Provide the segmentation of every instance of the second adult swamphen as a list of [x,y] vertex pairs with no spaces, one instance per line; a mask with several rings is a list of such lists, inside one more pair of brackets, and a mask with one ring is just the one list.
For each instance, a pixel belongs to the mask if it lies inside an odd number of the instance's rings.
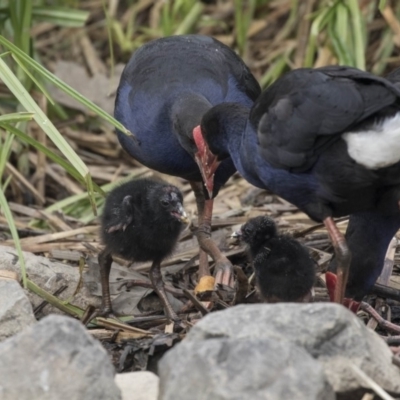
[[[203,114],[214,106],[223,102],[236,102],[246,107],[251,107],[261,90],[257,82],[243,62],[229,47],[210,37],[199,35],[186,35],[163,38],[147,43],[134,53],[124,70],[119,84],[115,106],[115,117],[136,136],[137,140],[118,132],[118,138],[123,148],[134,158],[148,167],[161,172],[188,179],[195,193],[199,217],[199,227],[197,235],[201,249],[205,250],[216,261],[217,283],[229,284],[232,279],[230,262],[219,250],[210,238],[213,200],[222,186],[236,170],[231,159],[227,158],[220,162],[200,144],[196,146],[193,131],[199,125]],[[209,275],[207,258],[200,252],[200,276]],[[206,180],[206,187],[202,185],[202,180]]]
[[[315,69],[300,69],[289,72],[264,91],[251,109],[233,103],[217,105],[202,118],[201,131],[210,149],[220,160],[229,155],[234,161],[239,172],[253,185],[268,189],[299,207],[316,221],[323,221],[329,233],[335,250],[338,279],[334,296],[336,302],[342,302],[350,264],[350,277],[347,295],[358,300],[372,287],[383,266],[383,259],[390,240],[400,226],[400,92],[396,82],[396,73],[385,79],[354,68],[338,66],[332,66]],[[348,244],[336,226],[332,218],[351,214],[346,237]]]

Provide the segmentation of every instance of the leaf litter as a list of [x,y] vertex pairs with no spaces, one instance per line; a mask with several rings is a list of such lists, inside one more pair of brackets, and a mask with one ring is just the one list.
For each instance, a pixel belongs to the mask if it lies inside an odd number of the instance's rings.
[[[171,300],[179,308],[185,325],[171,328],[164,315],[160,301],[149,286],[148,271],[151,263],[130,264],[118,258],[111,272],[110,285],[114,303],[121,306],[125,319],[134,329],[130,331],[104,321],[90,331],[108,348],[118,371],[154,370],[156,361],[165,351],[183,338],[188,329],[207,313],[241,303],[260,302],[252,277],[252,271],[242,246],[230,238],[231,233],[249,218],[263,214],[272,216],[280,229],[295,236],[308,247],[318,266],[314,301],[328,301],[323,275],[333,253],[326,230],[286,201],[264,190],[256,189],[236,174],[222,189],[215,201],[212,237],[236,267],[237,284],[234,292],[222,288],[202,299],[196,298],[193,291],[197,283],[198,243],[189,228],[184,232],[174,254],[163,262],[163,275]],[[90,210],[83,188],[59,167],[32,149],[15,143],[12,155],[6,167],[6,176],[13,176],[6,194],[19,232],[22,249],[79,267],[81,260],[85,261],[84,281],[96,295],[101,295],[96,257],[102,248],[98,235],[99,223]],[[97,23],[103,19],[101,1],[82,2],[93,16],[85,30],[62,29],[46,23],[36,25],[32,33],[36,49],[42,57],[43,63],[65,81],[112,114],[118,78],[130,53],[115,45],[116,67],[111,69],[107,31]],[[178,186],[183,191],[185,207],[196,227],[196,204],[188,183],[179,178],[164,175],[148,170],[123,152],[112,129],[106,124],[92,117],[85,109],[53,90],[53,98],[68,111],[65,120],[56,120],[56,126],[87,165],[95,182],[106,186],[130,177],[158,176]],[[297,19],[292,21],[290,15],[292,1],[270,1],[266,18],[252,18],[246,35],[247,43],[243,56],[257,78],[265,83],[273,65],[280,57],[285,60],[286,69],[302,66],[306,55],[305,32],[309,31],[311,20],[306,18],[315,7],[315,1],[306,1]],[[359,314],[372,329],[376,329],[391,346],[400,346],[400,332],[396,330],[400,323],[400,248],[396,240],[389,250],[385,270],[389,270],[379,284],[393,289],[368,297]],[[382,15],[375,14],[368,22],[369,40],[367,52],[367,69],[382,72],[389,71],[400,64],[398,17],[394,8],[389,5]],[[195,32],[212,35],[228,45],[236,44],[233,1],[204,6],[204,14],[220,20],[220,24],[200,26]],[[155,29],[160,21],[160,1],[142,0],[124,12],[122,2],[117,1],[114,13],[126,28],[133,17]],[[314,66],[338,62],[322,34],[319,38],[319,47]],[[386,20],[393,34],[395,46],[385,63],[381,63],[379,42],[387,29]],[[13,246],[4,216],[0,213],[0,244]],[[131,42],[133,50],[145,41],[158,36],[136,31]],[[59,154],[32,122],[30,130],[33,136]],[[135,279],[140,285],[128,289],[121,284],[128,279]],[[18,157],[22,152],[27,155],[27,166],[18,165]],[[345,218],[338,226],[344,233],[348,224]],[[363,8],[366,13],[371,2],[364,0]],[[99,195],[98,204],[100,211],[104,199]],[[47,107],[45,100],[42,109]]]

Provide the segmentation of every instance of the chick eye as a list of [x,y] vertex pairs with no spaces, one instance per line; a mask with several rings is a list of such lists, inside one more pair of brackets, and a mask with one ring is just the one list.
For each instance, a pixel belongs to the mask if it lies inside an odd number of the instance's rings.
[[247,228],[244,228],[243,232],[248,235],[249,234],[251,233],[251,229]]
[[166,200],[161,200],[161,204],[166,207],[167,206],[169,205],[169,202]]

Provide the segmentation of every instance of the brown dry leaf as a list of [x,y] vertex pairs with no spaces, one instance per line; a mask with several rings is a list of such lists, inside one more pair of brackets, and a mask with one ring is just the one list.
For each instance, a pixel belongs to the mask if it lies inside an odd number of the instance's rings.
[[14,272],[15,271],[4,270],[0,270],[0,280],[14,280],[19,281],[19,277],[18,273]]
[[[74,62],[60,60],[55,65],[54,74],[64,82],[80,92],[81,95],[92,101],[97,105],[110,114],[113,114],[115,97],[115,93],[117,88],[120,76],[124,67],[122,64],[117,64],[114,70],[115,76],[111,79],[105,75],[100,73],[90,77],[84,67]],[[84,106],[57,88],[53,87],[49,90],[54,100],[68,107],[79,110],[85,113],[89,111]]]
[[215,278],[212,276],[203,276],[199,281],[195,288],[194,289],[194,293],[197,295],[199,293],[211,291],[214,289],[215,283]]

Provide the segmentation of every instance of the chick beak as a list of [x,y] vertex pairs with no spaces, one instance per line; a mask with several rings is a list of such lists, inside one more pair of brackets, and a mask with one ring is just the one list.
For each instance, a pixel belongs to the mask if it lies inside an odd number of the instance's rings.
[[214,181],[215,170],[216,171],[220,163],[217,158],[210,150],[206,142],[203,137],[200,126],[198,126],[193,129],[193,137],[198,151],[195,154],[195,160],[198,165],[201,174],[210,199],[214,198],[213,197]]
[[189,224],[189,219],[181,203],[178,203],[175,210],[174,210],[173,214],[178,220],[184,224]]
[[241,239],[242,235],[242,231],[240,229],[239,231],[235,231],[231,234],[231,238],[237,239]]

